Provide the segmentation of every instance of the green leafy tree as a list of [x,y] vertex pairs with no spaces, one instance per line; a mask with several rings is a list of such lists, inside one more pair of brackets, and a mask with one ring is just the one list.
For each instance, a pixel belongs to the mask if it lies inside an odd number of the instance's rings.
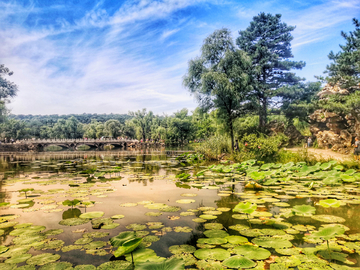
[[328,56],[332,63],[328,65],[326,73],[329,75],[327,81],[332,85],[339,84],[343,88],[347,89],[352,93],[360,89],[360,24],[358,19],[354,18],[353,23],[355,26],[355,31],[351,31],[348,33],[342,31],[341,36],[345,39],[346,43],[345,45],[340,45],[341,51],[335,54],[332,50]]
[[240,36],[236,40],[237,45],[251,56],[254,74],[254,94],[257,100],[257,108],[259,116],[259,128],[264,131],[267,120],[268,109],[271,102],[272,98],[276,96],[276,90],[281,87],[287,85],[296,85],[301,79],[289,70],[303,68],[306,64],[302,61],[289,61],[288,59],[293,57],[291,50],[291,42],[293,38],[291,32],[296,28],[285,23],[281,22],[281,14],[274,15],[261,13],[257,16],[253,17],[253,21],[250,22],[250,26],[245,31],[239,31]]
[[12,98],[16,96],[18,89],[17,85],[12,82],[11,82],[4,77],[13,75],[13,72],[8,69],[10,68],[5,67],[2,63],[0,66],[0,123],[5,121],[8,113],[8,111],[5,105],[9,98]]
[[111,119],[107,121],[106,121],[104,125],[104,131],[107,136],[115,138],[121,135],[122,126],[120,122],[117,120]]
[[144,142],[147,138],[151,137],[150,130],[151,132],[151,124],[154,117],[153,113],[151,111],[147,112],[145,108],[143,110],[139,110],[135,112],[129,112],[129,115],[133,117],[132,121],[134,125],[138,128],[140,135],[140,136]]
[[294,119],[297,118],[301,121],[308,122],[309,120],[309,115],[314,112],[317,107],[315,102],[318,98],[317,94],[321,89],[321,82],[309,82],[307,83],[300,83],[296,85],[292,86],[286,86],[281,88],[277,91],[276,95],[282,99],[281,105],[278,110],[274,109],[273,111],[279,113],[283,113],[287,119],[288,125],[294,125]]
[[235,49],[233,43],[230,31],[224,28],[216,31],[204,40],[204,43],[201,49],[201,56],[189,62],[188,71],[184,78],[184,84],[196,97],[201,108],[205,111],[216,109],[219,113],[219,116],[225,121],[232,143],[232,149],[234,146],[234,137],[233,124],[234,120],[245,113],[248,104],[249,94],[252,89],[252,80],[251,59],[245,52]]

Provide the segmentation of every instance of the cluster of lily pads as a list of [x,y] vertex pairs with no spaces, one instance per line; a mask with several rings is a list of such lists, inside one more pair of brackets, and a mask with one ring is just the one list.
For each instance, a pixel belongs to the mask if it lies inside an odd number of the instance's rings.
[[[357,260],[360,253],[360,235],[358,226],[350,226],[349,219],[356,220],[356,216],[351,217],[352,209],[360,203],[359,172],[345,169],[333,161],[308,167],[305,162],[281,164],[260,164],[254,160],[233,164],[220,164],[208,166],[193,166],[197,157],[186,154],[167,161],[145,161],[142,165],[155,165],[170,171],[171,175],[153,175],[141,172],[143,166],[136,167],[142,162],[118,161],[114,162],[82,161],[60,162],[66,169],[63,173],[44,173],[37,177],[30,175],[24,178],[8,178],[5,183],[9,186],[21,183],[27,185],[45,185],[60,184],[66,187],[44,191],[28,188],[18,190],[19,199],[15,205],[5,202],[0,204],[1,209],[26,212],[39,211],[46,213],[62,212],[69,215],[59,222],[59,228],[47,230],[45,226],[16,222],[20,215],[10,214],[0,216],[0,236],[10,236],[11,244],[0,246],[0,269],[147,269],[232,269],[357,269]],[[155,221],[127,224],[125,215],[119,214],[106,217],[106,212],[85,210],[101,203],[101,198],[118,191],[115,186],[121,179],[132,181],[154,181],[171,180],[176,187],[195,191],[180,194],[185,199],[178,199],[171,203],[157,202],[146,200],[139,202],[122,202],[117,205],[120,214],[123,207],[145,208],[149,210],[145,215],[154,219],[158,217],[166,218],[168,222]],[[73,265],[68,262],[58,262],[62,253],[77,251],[102,257],[113,256],[117,258],[96,267],[91,265]],[[159,257],[151,247],[152,243],[160,241],[171,233],[182,233],[192,236],[193,241],[167,247],[172,257]],[[74,228],[73,233],[83,233],[72,245],[66,245],[61,236],[67,226]],[[199,191],[214,195],[218,207],[202,205],[197,199]],[[111,232],[117,230],[120,221],[125,222],[127,231],[120,231],[118,235],[110,237]],[[80,226],[89,223],[94,231],[86,232]],[[175,226],[178,219],[185,221],[190,226]],[[84,213],[77,213],[73,207],[84,207]],[[196,203],[201,205],[196,208],[192,207]],[[344,218],[344,213],[348,214],[348,219]]]

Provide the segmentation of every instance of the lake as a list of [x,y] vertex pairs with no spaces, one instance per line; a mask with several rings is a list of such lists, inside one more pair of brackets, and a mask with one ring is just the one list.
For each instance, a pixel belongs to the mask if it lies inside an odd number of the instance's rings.
[[[223,269],[227,268],[272,269],[355,269],[359,266],[360,238],[359,209],[360,201],[358,172],[346,171],[334,163],[308,167],[303,164],[275,164],[263,167],[253,161],[233,165],[197,162],[192,155],[180,157],[185,151],[158,149],[149,150],[87,152],[8,153],[0,156],[0,204],[0,269],[72,269],[70,265],[76,269],[130,269],[131,253],[116,258],[113,253],[116,249],[108,240],[125,232],[133,232],[136,237],[143,239],[140,245],[133,253],[136,269],[159,269],[142,266],[142,262],[165,263],[169,257],[184,258],[186,269]],[[265,179],[262,190],[245,189],[245,182],[258,177]]]

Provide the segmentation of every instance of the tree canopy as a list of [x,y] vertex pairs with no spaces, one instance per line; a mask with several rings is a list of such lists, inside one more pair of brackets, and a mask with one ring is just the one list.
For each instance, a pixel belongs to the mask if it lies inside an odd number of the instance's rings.
[[272,99],[277,94],[276,90],[281,87],[287,85],[295,85],[302,79],[298,77],[290,70],[303,68],[306,64],[302,61],[289,61],[293,56],[291,49],[291,42],[293,38],[291,32],[296,28],[285,23],[281,22],[281,14],[274,15],[270,14],[261,13],[257,16],[253,17],[249,27],[243,31],[239,31],[240,36],[236,40],[236,44],[250,56],[252,60],[252,66],[254,74],[254,93],[257,99],[257,108],[259,115],[259,125],[261,129],[264,129],[267,119],[267,111]]

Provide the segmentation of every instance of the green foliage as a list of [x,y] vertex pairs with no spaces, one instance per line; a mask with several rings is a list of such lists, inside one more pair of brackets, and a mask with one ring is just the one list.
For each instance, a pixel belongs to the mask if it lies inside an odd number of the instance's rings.
[[236,43],[239,47],[251,56],[252,60],[253,70],[255,74],[254,78],[256,85],[254,94],[257,99],[257,107],[259,114],[259,123],[260,127],[264,128],[267,120],[267,110],[272,97],[277,96],[277,89],[285,85],[293,85],[300,81],[300,77],[296,77],[294,73],[290,72],[291,69],[300,69],[305,66],[304,62],[289,61],[288,59],[293,57],[291,50],[291,42],[293,38],[291,33],[296,27],[286,25],[286,23],[281,22],[281,14],[274,15],[261,13],[257,16],[253,17],[253,21],[250,22],[250,26],[245,31],[239,31],[240,36],[237,38]]
[[216,31],[205,39],[201,49],[202,53],[200,57],[189,61],[189,65],[187,73],[184,78],[184,84],[189,90],[196,97],[201,108],[205,111],[217,108],[219,117],[223,120],[230,135],[232,148],[234,148],[233,123],[236,118],[245,113],[250,103],[250,99],[249,95],[252,88],[252,72],[251,61],[248,55],[242,51],[235,49],[233,43],[230,31],[224,28]]
[[272,136],[260,135],[259,137],[255,134],[250,134],[242,137],[241,141],[239,143],[239,151],[233,153],[233,157],[235,161],[242,161],[252,159],[267,161],[272,161],[276,160],[279,152],[280,148],[286,144],[288,139],[285,135],[279,134]]
[[216,135],[206,140],[200,145],[196,147],[196,151],[201,154],[203,154],[206,159],[215,160],[219,158],[219,156],[223,153],[231,153],[231,142],[229,138],[223,135]]

